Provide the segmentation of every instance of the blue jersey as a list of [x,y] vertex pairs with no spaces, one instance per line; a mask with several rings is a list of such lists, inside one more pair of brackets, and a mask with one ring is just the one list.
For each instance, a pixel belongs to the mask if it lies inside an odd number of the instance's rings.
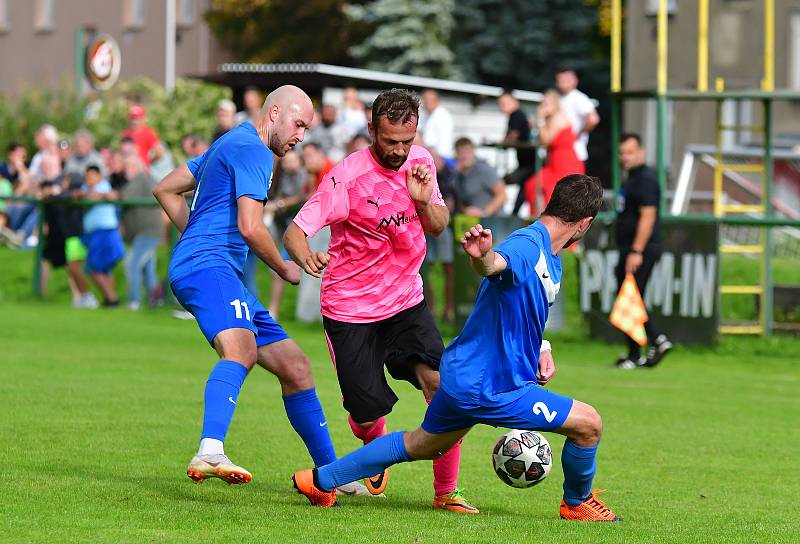
[[215,267],[231,268],[241,278],[249,247],[240,234],[237,221],[238,213],[237,199],[243,196],[259,201],[266,201],[273,169],[273,153],[263,144],[253,124],[243,123],[221,137],[203,154],[188,161],[187,165],[196,180],[195,193],[191,205],[187,227],[174,249],[170,264],[170,280],[181,278],[195,271]]
[[514,392],[531,383],[535,383],[543,331],[551,306],[560,287],[562,270],[559,258],[551,254],[551,241],[548,231],[540,222],[513,232],[496,250],[507,261],[508,266],[502,273],[484,279],[477,294],[475,306],[461,333],[446,349],[441,360],[440,371],[441,389],[453,397],[478,403],[502,403],[514,397]]

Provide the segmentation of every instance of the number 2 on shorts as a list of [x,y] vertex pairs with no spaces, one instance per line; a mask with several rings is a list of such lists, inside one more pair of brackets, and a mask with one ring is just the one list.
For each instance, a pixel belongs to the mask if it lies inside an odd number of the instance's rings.
[[542,415],[546,419],[548,423],[552,423],[557,415],[557,411],[550,412],[549,408],[541,401],[537,401],[532,408],[533,413],[537,415]]
[[251,320],[248,306],[246,302],[243,302],[238,299],[235,299],[229,304],[234,307],[235,311],[236,319],[242,319],[242,309],[243,307],[246,320],[249,321]]

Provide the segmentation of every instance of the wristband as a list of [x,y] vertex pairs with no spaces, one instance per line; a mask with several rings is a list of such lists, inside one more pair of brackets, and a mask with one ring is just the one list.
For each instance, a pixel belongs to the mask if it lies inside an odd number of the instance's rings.
[[543,339],[541,342],[540,354],[541,353],[545,351],[551,351],[552,353],[552,348],[550,342],[546,340]]

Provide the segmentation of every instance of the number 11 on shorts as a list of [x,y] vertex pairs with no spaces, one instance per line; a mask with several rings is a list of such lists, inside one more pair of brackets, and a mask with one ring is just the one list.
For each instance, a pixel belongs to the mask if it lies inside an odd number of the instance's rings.
[[235,311],[236,319],[242,319],[243,315],[241,310],[244,309],[244,314],[247,321],[250,321],[250,315],[248,306],[246,302],[243,302],[238,299],[235,299],[229,304],[234,307]]

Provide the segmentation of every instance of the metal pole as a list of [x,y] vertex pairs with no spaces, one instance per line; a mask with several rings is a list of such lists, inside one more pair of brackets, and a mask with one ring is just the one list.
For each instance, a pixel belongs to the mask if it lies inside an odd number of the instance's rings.
[[621,0],[612,0],[611,42],[611,92],[619,92],[622,87],[621,79],[622,53],[622,13]]
[[667,89],[667,82],[668,30],[668,14],[667,10],[668,6],[668,0],[659,0],[657,22],[657,91],[660,95],[665,93]]
[[83,82],[85,78],[85,48],[84,33],[83,29],[77,29],[74,34],[74,73],[75,81],[74,83],[76,95],[80,98],[83,94]]
[[697,73],[697,91],[705,93],[708,89],[708,32],[709,28],[708,17],[708,0],[698,0],[698,50]]
[[[766,218],[771,218],[773,214],[771,199],[773,176],[772,127],[772,100],[766,97],[763,101],[764,125],[764,171],[763,175],[764,185],[763,189],[764,201],[764,214]],[[764,225],[764,241],[763,266],[764,287],[762,312],[763,310],[764,335],[771,335],[773,326],[773,279],[771,262],[772,258],[772,228]]]
[[659,213],[666,209],[666,149],[666,100],[668,69],[667,70],[668,54],[668,0],[659,0],[657,20],[657,139],[657,169],[660,191]]
[[666,203],[667,175],[666,164],[666,142],[667,138],[666,121],[666,96],[660,93],[657,98],[657,171],[660,190],[659,213],[661,215],[667,210]]
[[774,90],[774,41],[775,25],[774,0],[764,0],[764,76],[762,82],[762,90],[770,92]]
[[173,92],[175,84],[175,57],[176,35],[176,0],[166,0],[166,8],[165,49],[165,74],[164,81],[165,89],[169,95]]
[[611,94],[611,147],[612,157],[611,161],[612,173],[612,184],[614,203],[621,188],[621,170],[619,160],[618,150],[620,135],[621,118],[620,120],[621,99],[618,95]]
[[43,256],[44,240],[43,230],[44,220],[44,204],[40,201],[37,205],[37,244],[35,250],[33,277],[33,296],[42,296],[41,273],[41,269]]

